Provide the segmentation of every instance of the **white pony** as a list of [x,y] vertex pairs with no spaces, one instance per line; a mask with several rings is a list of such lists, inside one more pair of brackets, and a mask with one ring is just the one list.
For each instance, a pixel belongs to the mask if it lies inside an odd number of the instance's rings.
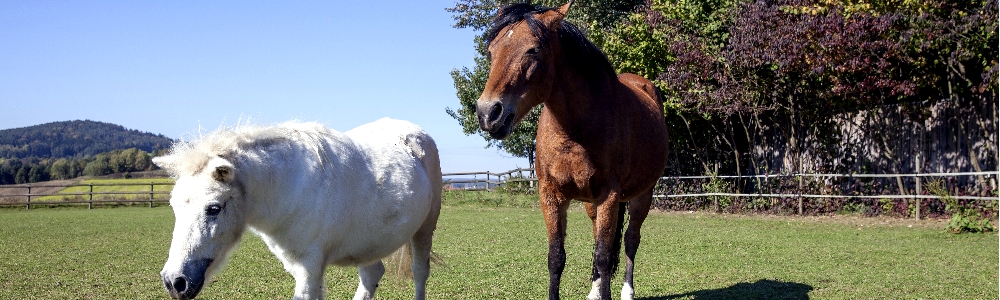
[[437,147],[429,135],[415,125],[405,121],[382,119],[342,134],[317,124],[292,122],[270,127],[245,126],[219,130],[192,142],[175,144],[168,155],[152,159],[154,163],[170,172],[176,181],[170,200],[176,219],[169,256],[161,273],[164,285],[172,298],[191,299],[197,296],[206,281],[222,269],[247,228],[259,235],[296,281],[294,299],[315,299],[323,297],[323,274],[327,265],[357,266],[360,280],[354,299],[371,299],[385,269],[381,260],[398,249],[412,253],[411,268],[415,285],[415,299],[424,299],[433,235],[440,210],[441,174]]

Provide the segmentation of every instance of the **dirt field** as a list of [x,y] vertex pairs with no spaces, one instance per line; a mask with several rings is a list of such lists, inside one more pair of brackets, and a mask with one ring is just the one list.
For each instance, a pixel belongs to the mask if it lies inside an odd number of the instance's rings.
[[21,195],[28,192],[27,186],[31,185],[31,194],[50,194],[55,193],[64,188],[63,186],[75,184],[83,180],[82,178],[73,178],[75,179],[63,180],[59,180],[27,184],[7,185],[0,185],[0,203],[21,202],[26,200],[26,196],[11,196],[14,195]]

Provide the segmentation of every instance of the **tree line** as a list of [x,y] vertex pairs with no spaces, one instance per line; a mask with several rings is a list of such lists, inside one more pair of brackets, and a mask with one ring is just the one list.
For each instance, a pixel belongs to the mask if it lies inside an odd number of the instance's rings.
[[158,169],[151,161],[152,157],[165,154],[166,149],[154,153],[150,153],[137,148],[130,148],[123,150],[116,150],[76,159],[71,158],[43,159],[35,157],[20,159],[10,159],[0,158],[0,184],[17,184],[69,179],[81,176],[99,176],[111,174],[146,171]]
[[82,158],[121,149],[135,148],[148,152],[153,152],[169,147],[173,140],[161,135],[127,129],[120,125],[86,120],[55,122],[20,128],[0,130],[0,158],[15,159],[32,157],[45,158]]

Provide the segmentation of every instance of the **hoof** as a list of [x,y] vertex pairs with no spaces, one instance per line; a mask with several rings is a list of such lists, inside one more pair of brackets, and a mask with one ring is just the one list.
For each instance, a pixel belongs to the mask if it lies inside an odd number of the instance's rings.
[[633,300],[634,298],[634,291],[630,284],[625,283],[621,292],[621,300]]

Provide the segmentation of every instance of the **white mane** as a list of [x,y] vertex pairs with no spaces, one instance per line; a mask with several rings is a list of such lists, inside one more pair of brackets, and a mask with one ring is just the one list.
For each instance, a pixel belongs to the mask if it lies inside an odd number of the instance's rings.
[[[224,127],[189,142],[183,141],[175,143],[171,148],[168,155],[177,157],[174,165],[165,168],[175,177],[186,175],[191,175],[201,172],[211,158],[216,157],[232,158],[242,150],[246,150],[256,147],[263,147],[283,141],[288,141],[302,145],[319,145],[324,138],[332,138],[343,141],[344,139],[341,133],[331,130],[320,124],[313,122],[288,121],[274,126],[268,126],[248,124],[239,124],[234,126]],[[326,151],[317,148],[315,152],[319,154]]]

